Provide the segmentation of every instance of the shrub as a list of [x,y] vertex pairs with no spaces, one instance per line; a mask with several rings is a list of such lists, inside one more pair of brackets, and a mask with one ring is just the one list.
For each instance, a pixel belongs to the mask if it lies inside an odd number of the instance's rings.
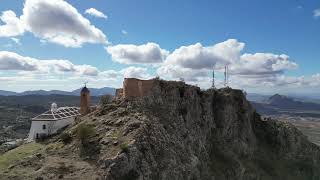
[[76,136],[79,141],[83,144],[85,143],[87,139],[95,135],[95,131],[93,126],[91,125],[85,124],[81,124],[77,127],[76,132]]
[[71,142],[72,140],[72,136],[68,133],[65,132],[61,134],[60,137],[61,141],[65,144],[67,144]]
[[127,143],[123,143],[119,145],[121,146],[120,147],[122,151],[123,152],[127,153],[129,149],[129,147]]
[[109,104],[112,100],[113,97],[110,95],[105,95],[101,97],[100,102],[101,105]]

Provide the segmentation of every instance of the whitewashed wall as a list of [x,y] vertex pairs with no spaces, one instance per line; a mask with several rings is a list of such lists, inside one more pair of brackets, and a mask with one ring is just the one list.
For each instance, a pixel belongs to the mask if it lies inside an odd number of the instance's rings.
[[[50,135],[55,133],[60,129],[74,122],[74,117],[70,117],[65,119],[52,121],[32,121],[31,127],[29,132],[28,139],[30,141],[36,139],[36,134],[38,133],[39,135],[42,134]],[[43,129],[43,125],[46,125],[46,129]]]

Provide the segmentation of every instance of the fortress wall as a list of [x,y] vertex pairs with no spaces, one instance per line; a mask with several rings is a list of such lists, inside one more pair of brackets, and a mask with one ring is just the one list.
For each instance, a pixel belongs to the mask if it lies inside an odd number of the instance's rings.
[[153,79],[149,80],[141,80],[134,78],[125,78],[123,84],[123,97],[127,98],[130,97],[140,97],[148,95],[152,89],[152,88],[154,84],[154,80]]
[[115,96],[116,98],[123,97],[123,88],[118,88],[120,89],[116,89]]

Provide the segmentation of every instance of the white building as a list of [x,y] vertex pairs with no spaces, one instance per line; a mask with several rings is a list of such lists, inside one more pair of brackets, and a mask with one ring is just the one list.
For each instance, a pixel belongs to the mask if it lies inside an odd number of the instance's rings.
[[53,103],[50,110],[33,118],[28,138],[29,142],[30,141],[48,136],[57,133],[57,131],[73,123],[76,117],[80,115],[78,107],[60,107],[58,108],[56,103]]

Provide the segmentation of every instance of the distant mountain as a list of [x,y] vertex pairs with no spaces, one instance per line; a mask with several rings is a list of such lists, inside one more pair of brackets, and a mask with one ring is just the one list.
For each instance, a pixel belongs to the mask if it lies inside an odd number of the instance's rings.
[[271,105],[282,106],[290,106],[295,105],[300,101],[295,101],[294,99],[287,96],[282,95],[278,94],[276,94],[272,96],[267,100],[267,103]]
[[290,97],[282,95],[276,94],[275,94],[268,99],[267,104],[280,108],[291,109],[308,110],[320,110],[320,104],[308,102],[304,102],[298,101]]
[[[54,90],[47,91],[43,90],[27,91],[19,93],[8,91],[6,91],[0,90],[0,96],[17,96],[36,95],[66,95],[79,96],[80,92],[82,88],[80,88],[70,92],[66,91]],[[89,88],[91,96],[100,96],[108,94],[110,95],[114,95],[115,93],[115,88],[105,87],[103,88]]]
[[7,96],[13,96],[18,94],[15,92],[8,91],[0,90],[0,95]]
[[299,101],[294,98],[278,94],[275,94],[267,99],[263,102],[251,102],[251,104],[255,107],[258,112],[264,115],[289,114],[303,116],[316,117],[320,117],[320,104],[316,103]]
[[[107,95],[105,94],[114,95],[115,93],[116,88],[115,90],[115,88],[105,87],[103,88],[89,88],[90,92],[91,95],[94,96],[98,96]],[[75,95],[79,95],[82,88],[80,88],[71,92],[73,93],[71,94]]]
[[249,101],[260,102],[264,102],[271,96],[265,95],[254,93],[248,93],[247,96],[246,96]]
[[61,95],[75,95],[71,92],[64,91],[54,90],[49,91],[41,90],[36,90],[34,91],[27,91],[20,93],[16,94],[19,96],[32,95],[54,95],[52,94]]

